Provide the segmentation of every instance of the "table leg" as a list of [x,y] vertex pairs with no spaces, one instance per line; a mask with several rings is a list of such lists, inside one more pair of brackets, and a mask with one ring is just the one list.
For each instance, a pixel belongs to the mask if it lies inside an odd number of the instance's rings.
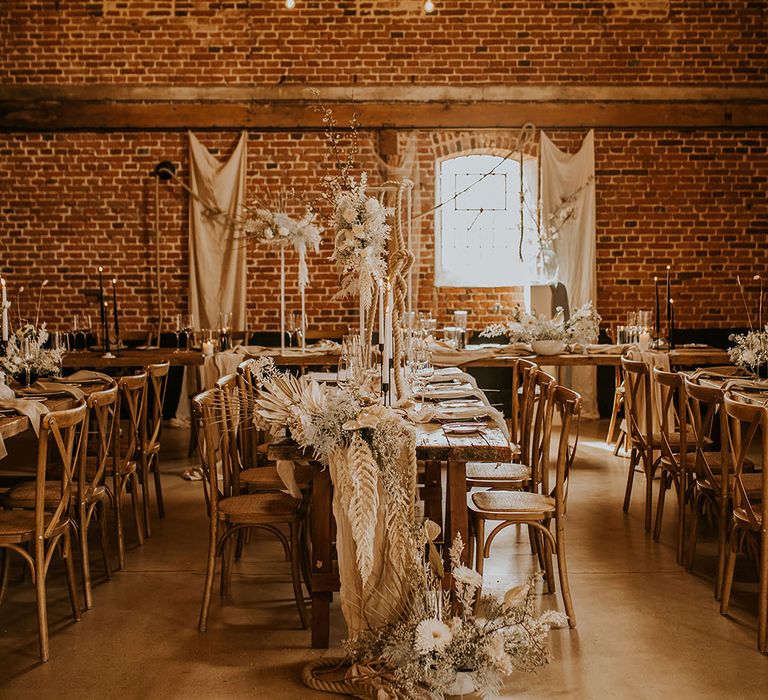
[[457,534],[460,534],[464,545],[462,556],[462,563],[469,564],[468,530],[469,529],[467,503],[466,464],[463,462],[448,461],[446,505],[446,536],[444,546],[444,558],[447,572],[450,568],[450,561],[449,550]]
[[311,648],[329,648],[330,606],[333,594],[315,578],[327,578],[332,572],[333,557],[332,546],[332,487],[329,468],[314,470],[311,501],[310,522],[312,589],[311,630]]

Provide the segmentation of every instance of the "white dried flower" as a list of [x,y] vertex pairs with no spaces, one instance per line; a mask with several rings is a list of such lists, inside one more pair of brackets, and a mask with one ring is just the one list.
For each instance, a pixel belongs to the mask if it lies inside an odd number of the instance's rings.
[[416,628],[415,648],[421,655],[425,655],[429,653],[442,651],[453,640],[453,635],[449,627],[443,622],[434,618],[430,618],[421,621]]
[[357,214],[356,210],[349,206],[345,206],[341,211],[342,218],[346,223],[351,224],[357,220]]
[[481,587],[483,582],[483,577],[476,571],[466,566],[462,565],[455,568],[452,572],[454,579],[458,582],[469,586],[476,589]]

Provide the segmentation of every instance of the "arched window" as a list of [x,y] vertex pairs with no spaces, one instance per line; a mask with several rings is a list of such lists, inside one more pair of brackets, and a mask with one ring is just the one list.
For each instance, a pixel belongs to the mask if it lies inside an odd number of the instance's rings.
[[530,284],[534,277],[536,253],[538,249],[536,229],[538,181],[536,159],[528,158],[523,161],[523,232],[522,261],[520,257],[521,164],[519,159],[486,154],[469,154],[437,161],[436,188],[437,203],[445,203],[436,212],[435,276],[436,286],[465,287],[504,287]]

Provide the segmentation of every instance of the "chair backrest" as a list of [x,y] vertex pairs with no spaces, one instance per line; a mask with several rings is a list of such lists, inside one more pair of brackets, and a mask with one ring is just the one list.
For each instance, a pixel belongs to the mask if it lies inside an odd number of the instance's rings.
[[538,368],[529,373],[530,383],[528,390],[527,402],[528,406],[524,410],[526,417],[525,433],[523,437],[522,461],[531,468],[532,476],[530,482],[531,491],[545,493],[548,489],[548,475],[545,464],[546,456],[550,446],[546,423],[548,416],[548,408],[551,396],[548,390],[556,380],[550,375]]
[[[729,420],[729,439],[733,464],[734,483],[732,495],[734,509],[743,507],[753,529],[760,531],[768,520],[768,481],[765,477],[765,470],[768,465],[768,406],[760,404],[748,403],[734,397],[729,391],[724,394],[724,407]],[[743,482],[743,471],[747,456],[756,440],[758,433],[761,437],[760,446],[761,469],[763,473],[761,497],[751,498]]]
[[81,466],[79,470],[78,495],[80,502],[86,502],[89,498],[89,494],[102,484],[107,466],[113,455],[112,449],[117,425],[118,387],[116,383],[106,389],[94,392],[87,396],[86,401],[88,412],[86,424],[92,432],[96,439],[95,452],[96,468],[87,473],[87,450],[85,446],[81,451]]
[[163,414],[163,405],[165,397],[170,367],[170,362],[166,361],[161,363],[151,364],[144,369],[148,378],[146,399],[144,403],[144,417],[142,424],[144,449],[148,451],[153,449],[160,439]]
[[[654,366],[653,376],[659,392],[661,413],[659,417],[661,440],[661,449],[662,457],[677,471],[685,469],[688,449],[687,440],[687,416],[685,406],[685,393],[683,377],[675,372],[668,372]],[[679,443],[673,443],[671,435],[676,428],[680,432]]]
[[203,392],[193,398],[193,416],[197,423],[197,447],[204,476],[203,483],[205,497],[210,517],[217,517],[219,500],[233,495],[231,462],[227,435],[225,410],[222,389],[214,388]]
[[[720,497],[724,499],[728,497],[728,481],[730,470],[730,451],[728,445],[728,419],[723,407],[724,398],[723,393],[719,388],[705,386],[698,383],[698,380],[691,377],[685,377],[684,382],[688,418],[695,440],[695,457],[694,468],[697,478],[705,480],[714,485],[720,483],[721,488]],[[710,459],[712,452],[708,450],[717,420],[719,421],[720,435],[720,460],[719,473],[716,474]]]
[[[147,391],[147,374],[143,372],[135,375],[121,377],[118,382],[119,393],[118,418],[124,415],[127,419],[127,429],[122,433],[118,428],[115,432],[114,449],[116,460],[137,461],[139,451],[142,446],[143,421]],[[114,468],[118,468],[117,462]]]
[[239,435],[241,426],[243,413],[241,407],[240,393],[237,374],[230,374],[220,378],[216,382],[216,387],[221,393],[220,399],[223,412],[223,428],[226,432],[225,441],[227,446],[230,471],[232,481],[231,488],[233,494],[239,494],[239,472],[244,468],[240,451],[240,439]]
[[622,356],[621,363],[624,376],[625,388],[626,424],[633,448],[641,450],[649,450],[652,444],[653,422],[653,411],[649,367],[642,361],[636,361]]
[[[38,439],[38,452],[36,470],[35,516],[35,533],[37,541],[50,538],[54,532],[67,518],[72,494],[78,478],[81,452],[87,448],[87,431],[84,427],[87,410],[85,402],[73,408],[49,413],[42,417]],[[50,457],[54,457],[61,467],[60,490],[55,504],[46,501],[46,472]]]
[[[547,389],[549,396],[547,412],[547,418],[545,422],[547,434],[545,438],[546,444],[550,445],[555,416],[559,417],[560,429],[554,466],[554,486],[550,494],[556,499],[556,516],[562,516],[566,510],[570,475],[575,458],[578,444],[582,401],[580,394],[568,388],[558,385],[552,382]],[[545,471],[550,471],[550,449],[546,450],[544,461]]]
[[[242,465],[247,468],[261,466],[267,461],[266,456],[258,451],[258,446],[269,442],[269,435],[257,428],[253,421],[245,419],[241,421],[239,433],[239,442]],[[249,359],[241,363],[238,367],[238,384],[240,395],[240,404],[244,413],[251,417],[255,409],[258,390],[253,372],[257,364],[257,359]]]
[[521,359],[517,359],[514,363],[512,369],[512,385],[511,408],[510,431],[510,438],[513,443],[518,445],[522,445],[522,425],[524,417],[521,413],[522,409],[525,404],[525,394],[524,389],[527,377],[531,371],[537,369],[537,365],[529,360]]

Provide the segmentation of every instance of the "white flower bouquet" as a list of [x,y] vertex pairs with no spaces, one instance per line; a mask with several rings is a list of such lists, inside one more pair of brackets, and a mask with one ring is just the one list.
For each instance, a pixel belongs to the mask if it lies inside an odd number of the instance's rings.
[[729,340],[736,344],[728,350],[730,359],[734,364],[759,374],[761,367],[768,367],[768,323],[763,330],[751,331],[745,334],[731,334]]
[[335,192],[332,225],[336,233],[332,258],[339,266],[341,273],[341,288],[336,296],[361,295],[365,309],[370,307],[375,282],[385,278],[387,266],[386,262],[387,242],[391,230],[386,218],[393,210],[382,205],[377,198],[366,194],[367,177],[364,172],[357,183],[353,181],[349,188],[339,189]]
[[601,317],[594,309],[591,301],[573,311],[569,320],[565,322],[562,308],[558,308],[553,318],[541,317],[534,313],[527,314],[519,306],[514,309],[510,322],[491,324],[480,333],[482,337],[491,337],[506,335],[512,342],[561,341],[573,344],[594,342],[598,339]]
[[452,574],[456,605],[451,601],[451,593],[442,590],[442,563],[433,542],[438,527],[428,521],[416,537],[422,552],[425,545],[430,550],[429,561],[413,569],[408,607],[394,624],[363,632],[345,643],[346,650],[354,663],[372,673],[377,673],[396,689],[398,698],[435,698],[476,692],[485,698],[499,695],[504,678],[516,670],[530,671],[549,662],[546,640],[551,626],[566,624],[565,616],[555,610],[535,616],[534,576],[523,586],[509,590],[501,601],[491,596],[483,596],[475,608],[483,577],[460,562],[463,544],[458,536],[451,548]]
[[25,324],[11,335],[6,346],[5,355],[0,358],[0,368],[7,376],[11,376],[20,381],[24,378],[27,371],[34,377],[42,377],[55,376],[60,373],[61,361],[65,351],[61,349],[51,349],[43,347],[49,338],[45,322],[37,328],[31,324]]

